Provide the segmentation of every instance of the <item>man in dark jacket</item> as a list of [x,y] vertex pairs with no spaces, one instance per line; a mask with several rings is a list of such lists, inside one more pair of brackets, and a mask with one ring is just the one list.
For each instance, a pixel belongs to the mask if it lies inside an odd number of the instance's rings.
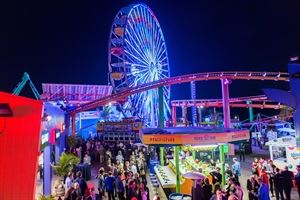
[[84,196],[85,194],[85,192],[87,188],[87,184],[83,177],[82,178],[82,174],[79,170],[76,174],[76,178],[77,177],[74,182],[77,182],[79,184],[81,192],[81,195]]
[[216,170],[211,172],[210,175],[211,175],[213,179],[212,178],[213,185],[217,183],[217,182],[221,184],[222,182],[222,174],[220,172],[220,168],[218,167],[216,167]]
[[283,183],[283,188],[286,198],[286,200],[290,200],[291,198],[291,190],[293,186],[293,181],[292,181],[294,177],[293,173],[292,172],[288,170],[288,166],[286,166],[284,170],[282,172],[283,179],[284,185]]
[[248,196],[249,200],[257,200],[257,199],[256,195],[260,186],[259,185],[257,181],[256,181],[254,176],[251,176],[251,178],[247,180],[247,184]]
[[280,194],[280,199],[284,199],[283,193],[283,189],[284,179],[279,169],[280,168],[276,168],[275,170],[275,174],[273,178],[275,192],[276,200],[279,200],[279,196]]
[[106,190],[108,194],[108,199],[111,200],[115,200],[114,193],[115,179],[112,174],[112,171],[109,171],[108,175],[109,176],[105,178],[105,184]]
[[124,196],[125,192],[125,188],[123,182],[121,178],[122,174],[121,172],[118,172],[118,176],[116,180],[116,188],[119,200],[125,200]]

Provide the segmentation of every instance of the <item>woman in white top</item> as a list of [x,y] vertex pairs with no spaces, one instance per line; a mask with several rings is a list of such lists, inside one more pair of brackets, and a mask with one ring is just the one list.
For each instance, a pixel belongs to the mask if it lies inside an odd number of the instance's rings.
[[120,162],[121,163],[122,163],[124,162],[124,158],[121,151],[119,149],[118,154],[116,157],[116,160]]
[[85,164],[91,165],[91,158],[88,154],[87,152],[84,157],[83,162]]
[[73,173],[69,172],[65,181],[65,188],[67,192],[72,186],[73,182],[72,174]]

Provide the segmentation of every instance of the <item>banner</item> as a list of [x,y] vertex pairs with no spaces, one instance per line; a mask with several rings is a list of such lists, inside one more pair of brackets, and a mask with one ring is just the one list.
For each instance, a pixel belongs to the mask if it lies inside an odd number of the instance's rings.
[[179,145],[183,144],[198,145],[221,143],[225,143],[245,140],[249,140],[250,135],[249,134],[249,130],[239,130],[237,131],[230,132],[216,133],[207,133],[179,134],[145,134],[141,137],[143,137],[143,143],[147,145],[159,145],[163,144],[172,145]]

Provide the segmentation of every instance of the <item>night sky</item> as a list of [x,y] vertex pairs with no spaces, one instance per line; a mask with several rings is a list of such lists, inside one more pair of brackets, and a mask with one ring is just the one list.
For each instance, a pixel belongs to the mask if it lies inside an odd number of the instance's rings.
[[[41,93],[41,83],[108,84],[107,76],[108,68],[107,60],[109,31],[115,15],[119,9],[132,3],[143,2],[150,6],[157,18],[162,28],[167,45],[170,65],[171,76],[191,73],[211,71],[249,70],[258,71],[287,71],[288,59],[290,55],[300,54],[300,4],[295,1],[264,1],[260,0],[226,1],[208,1],[204,3],[193,1],[131,1],[127,0],[85,1],[51,1],[42,0],[38,1],[10,1],[2,9],[0,40],[0,67],[1,73],[0,90],[11,92],[21,78],[24,71],[28,72],[37,88]],[[262,94],[261,88],[265,87],[288,88],[286,83],[237,81],[231,85],[230,93],[231,97]],[[221,97],[220,83],[218,81],[198,83],[198,98],[217,98]],[[172,99],[189,99],[188,84],[172,87]],[[30,95],[28,87],[23,94]],[[182,93],[183,88],[186,92]]]

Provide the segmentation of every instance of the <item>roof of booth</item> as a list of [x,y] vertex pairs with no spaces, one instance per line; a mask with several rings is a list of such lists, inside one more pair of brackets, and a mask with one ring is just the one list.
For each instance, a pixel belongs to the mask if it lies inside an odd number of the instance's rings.
[[184,134],[203,133],[222,133],[229,132],[238,131],[241,129],[225,128],[221,128],[207,127],[203,128],[195,127],[173,127],[171,128],[143,128],[142,131],[143,134]]
[[96,100],[112,94],[112,86],[106,85],[93,85],[71,84],[59,84],[47,83],[43,83],[42,86],[43,91],[42,98],[43,99],[49,101],[53,101],[64,100],[68,102],[69,103],[76,103],[74,104],[81,103],[87,103],[87,102]]

